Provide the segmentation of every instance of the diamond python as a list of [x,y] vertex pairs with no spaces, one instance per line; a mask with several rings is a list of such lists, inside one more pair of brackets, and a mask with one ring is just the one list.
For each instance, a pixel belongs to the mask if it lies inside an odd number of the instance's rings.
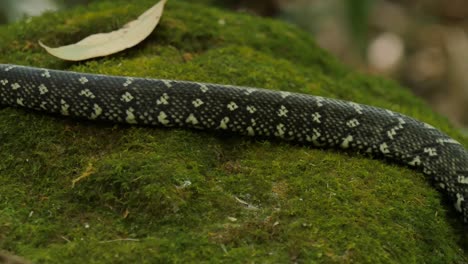
[[310,144],[319,147],[348,148],[370,153],[375,156],[384,157],[420,170],[431,179],[435,186],[450,198],[457,211],[461,213],[464,222],[468,224],[468,151],[459,143],[433,127],[410,117],[385,109],[339,100],[302,94],[236,86],[169,80],[112,76],[71,72],[4,64],[0,64],[0,104],[37,110],[74,117],[113,122],[170,127],[181,127],[212,130],[223,130],[244,135],[276,138]]

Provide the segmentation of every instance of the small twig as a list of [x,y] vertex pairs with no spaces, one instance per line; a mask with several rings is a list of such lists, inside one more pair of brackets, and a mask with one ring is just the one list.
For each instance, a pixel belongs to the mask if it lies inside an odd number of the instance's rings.
[[72,180],[72,188],[74,188],[76,183],[77,183],[83,179],[84,179],[90,176],[95,170],[92,163],[90,162],[87,167],[85,171],[79,177]]
[[64,236],[60,236],[62,239],[70,243],[72,242],[67,238]]
[[138,242],[141,240],[137,239],[126,238],[124,239],[117,239],[111,240],[101,241],[98,243],[109,243],[116,242],[125,241]]
[[254,210],[258,210],[258,207],[254,206],[255,205],[250,204],[247,202],[235,196],[234,195],[235,200],[240,203],[246,206],[248,208],[246,209]]
[[228,254],[228,252],[224,244],[222,244],[220,245],[222,249],[225,254]]

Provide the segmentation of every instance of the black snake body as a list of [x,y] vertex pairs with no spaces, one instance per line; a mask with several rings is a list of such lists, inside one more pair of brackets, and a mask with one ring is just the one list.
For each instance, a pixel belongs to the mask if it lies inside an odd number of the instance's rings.
[[321,147],[338,147],[355,149],[386,157],[401,163],[420,169],[453,201],[456,210],[461,213],[464,221],[468,224],[468,153],[462,145],[433,127],[409,117],[392,111],[351,102],[295,93],[271,91],[262,89],[180,81],[121,77],[78,73],[11,65],[0,64],[0,104],[27,108],[75,117],[123,123],[175,127],[184,127],[213,130],[223,130],[251,136],[273,137],[307,143]]

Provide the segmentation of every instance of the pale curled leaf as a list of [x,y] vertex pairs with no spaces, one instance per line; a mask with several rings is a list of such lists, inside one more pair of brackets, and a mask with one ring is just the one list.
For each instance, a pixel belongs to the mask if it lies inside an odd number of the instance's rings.
[[135,20],[128,23],[118,30],[106,33],[100,33],[89,36],[74,44],[53,48],[47,46],[40,41],[39,44],[49,53],[54,56],[64,60],[75,61],[79,61],[113,54],[136,45],[148,37],[158,24],[162,15],[165,4],[167,0],[162,0],[156,4],[141,15]]

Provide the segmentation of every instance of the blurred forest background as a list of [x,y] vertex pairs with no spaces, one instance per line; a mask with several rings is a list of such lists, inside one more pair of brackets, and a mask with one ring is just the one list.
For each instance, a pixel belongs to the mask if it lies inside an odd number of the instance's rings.
[[[413,0],[409,1],[399,0],[194,0],[192,1],[256,15],[278,18],[295,24],[312,34],[320,45],[349,65],[362,71],[386,76],[394,79],[413,90],[415,94],[422,97],[437,111],[447,116],[466,133],[468,128],[468,0]],[[26,17],[37,15],[46,10],[55,10],[69,8],[75,5],[85,5],[97,0],[0,0],[0,23],[9,23]]]

